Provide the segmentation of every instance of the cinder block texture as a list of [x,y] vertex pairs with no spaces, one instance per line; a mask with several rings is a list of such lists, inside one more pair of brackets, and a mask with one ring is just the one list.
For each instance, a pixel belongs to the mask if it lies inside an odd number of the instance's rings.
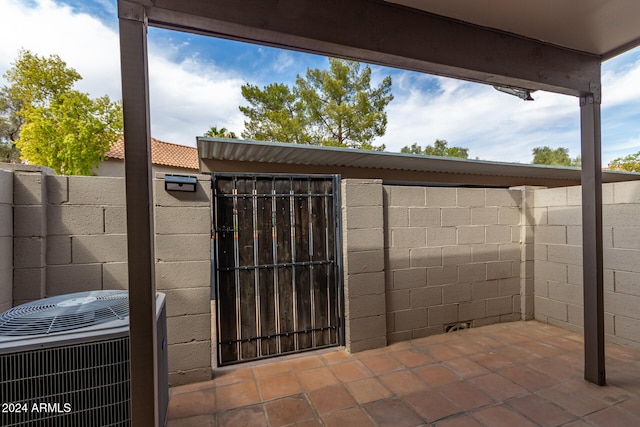
[[124,206],[126,203],[125,184],[125,180],[121,178],[111,177],[98,177],[70,176],[68,179],[68,195],[69,193],[68,203],[75,205],[95,205]]
[[[387,297],[387,329],[390,340],[394,341],[443,332],[445,325],[464,320],[479,324],[520,318],[520,265],[524,252],[521,244],[522,190],[468,188],[445,188],[385,186],[384,210],[386,231],[385,270]],[[424,189],[425,205],[420,205]],[[493,300],[488,310],[488,299]]]
[[14,201],[13,198],[14,198],[13,194],[14,192],[13,173],[10,171],[0,170],[0,204],[5,204],[12,205]]

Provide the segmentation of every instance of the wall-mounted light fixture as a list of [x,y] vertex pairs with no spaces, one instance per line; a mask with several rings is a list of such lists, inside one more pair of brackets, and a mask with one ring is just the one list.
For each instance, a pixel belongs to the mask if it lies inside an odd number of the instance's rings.
[[195,192],[196,190],[197,178],[192,176],[175,175],[167,174],[164,179],[165,185],[165,190],[168,191]]
[[508,87],[494,86],[495,89],[504,93],[510,94],[511,95],[516,96],[526,101],[532,101],[534,100],[531,95],[536,90],[532,90],[521,88]]

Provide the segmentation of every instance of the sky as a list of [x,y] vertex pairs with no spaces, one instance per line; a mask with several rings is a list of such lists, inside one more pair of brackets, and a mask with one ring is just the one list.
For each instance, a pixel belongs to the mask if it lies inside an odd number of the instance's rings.
[[[533,103],[494,90],[491,86],[372,65],[373,84],[378,84],[387,75],[391,75],[394,100],[387,106],[388,120],[386,135],[375,140],[374,144],[385,144],[387,151],[399,152],[402,147],[416,143],[424,146],[438,139],[448,140],[449,144],[469,149],[469,157],[494,161],[528,163],[532,162],[532,149],[539,146],[566,147],[573,158],[580,154],[579,108],[577,97],[535,91]],[[290,85],[309,68],[326,68],[329,62],[325,57],[151,28],[148,33],[149,69],[152,137],[168,142],[195,146],[197,137],[213,126],[226,128],[240,135],[245,118],[238,107],[246,104],[239,89],[246,83],[261,86],[277,82]],[[22,48],[43,56],[57,54],[84,78],[75,87],[95,97],[107,94],[114,100],[121,98],[119,45],[116,0],[0,0],[0,16],[4,17],[0,31],[0,75],[7,71]],[[604,166],[613,159],[640,151],[640,47],[604,62],[602,70],[602,158]],[[0,77],[0,86],[7,83]]]

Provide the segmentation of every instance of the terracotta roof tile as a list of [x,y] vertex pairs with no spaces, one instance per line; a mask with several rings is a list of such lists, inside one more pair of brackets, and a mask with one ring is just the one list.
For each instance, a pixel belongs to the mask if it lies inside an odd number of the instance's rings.
[[[151,144],[152,164],[161,165],[199,170],[199,164],[197,148],[193,147],[170,143],[151,138]],[[124,139],[119,139],[105,155],[107,158],[120,159],[124,159]]]

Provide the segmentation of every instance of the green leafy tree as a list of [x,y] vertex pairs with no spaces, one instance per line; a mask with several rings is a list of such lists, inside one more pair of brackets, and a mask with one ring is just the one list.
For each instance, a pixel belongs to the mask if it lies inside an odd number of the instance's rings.
[[622,157],[617,158],[608,164],[609,169],[619,170],[631,172],[640,172],[640,152],[636,153]]
[[230,131],[223,127],[219,129],[215,126],[212,126],[210,129],[205,132],[203,136],[208,137],[217,138],[221,138],[236,139],[238,138],[236,134],[234,132]]
[[242,138],[269,141],[275,141],[308,144],[312,143],[307,127],[308,123],[301,101],[287,85],[279,83],[273,83],[261,89],[254,85],[246,84],[241,87],[242,96],[250,103],[249,107],[239,107],[241,112],[250,120],[244,122],[245,129],[241,134]]
[[541,164],[559,166],[579,167],[581,164],[580,156],[573,159],[569,156],[568,149],[563,147],[553,149],[547,146],[537,147],[532,150],[533,156],[533,164]]
[[391,77],[387,75],[377,87],[371,87],[371,70],[369,66],[362,67],[356,62],[330,58],[328,70],[308,69],[304,77],[298,76],[292,89],[281,83],[270,84],[261,89],[249,84],[242,86],[242,95],[249,103],[249,107],[239,107],[248,119],[245,123],[245,130],[242,134],[243,138],[365,149],[383,150],[385,146],[373,146],[373,139],[385,134],[387,122],[386,107],[393,98],[391,92]]
[[122,109],[120,103],[113,102],[106,96],[91,100],[89,95],[73,89],[73,84],[82,77],[56,55],[42,57],[23,50],[4,76],[10,84],[6,89],[8,94],[19,104],[17,115],[21,121],[18,137],[14,144],[20,149],[21,157],[31,163],[50,167],[60,174],[71,175],[91,175],[94,167],[102,161],[105,154],[122,133]]
[[406,146],[401,149],[401,153],[406,153],[424,155],[446,157],[461,158],[468,159],[468,150],[469,149],[455,146],[449,147],[447,141],[439,139],[435,141],[434,145],[428,145],[423,149],[416,142],[410,146]]
[[18,138],[20,128],[23,122],[22,118],[18,114],[21,103],[11,95],[7,87],[0,88],[0,162],[4,162],[15,163],[19,162],[20,156],[20,152],[14,143]]

